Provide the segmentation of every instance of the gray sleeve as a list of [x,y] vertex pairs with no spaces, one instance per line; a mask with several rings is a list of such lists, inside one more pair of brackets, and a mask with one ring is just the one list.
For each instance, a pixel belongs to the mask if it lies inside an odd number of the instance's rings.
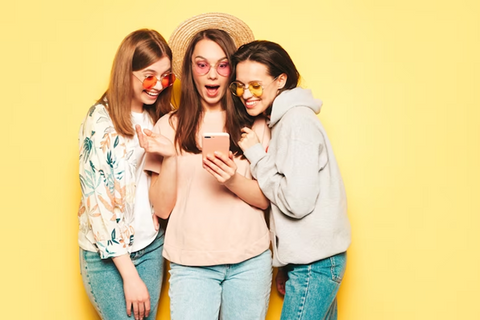
[[306,108],[296,108],[296,112],[288,112],[278,125],[275,140],[275,150],[270,149],[268,153],[264,152],[259,144],[249,149],[245,154],[251,165],[252,174],[257,180],[261,189],[267,198],[286,215],[295,218],[300,219],[311,213],[315,209],[320,190],[319,172],[326,165],[327,159],[323,135],[319,127],[319,121],[313,113],[300,110]]

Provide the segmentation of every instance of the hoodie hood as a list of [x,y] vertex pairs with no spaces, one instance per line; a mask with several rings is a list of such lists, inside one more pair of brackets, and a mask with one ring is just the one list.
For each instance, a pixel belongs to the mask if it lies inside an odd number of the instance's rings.
[[315,114],[319,113],[322,105],[322,101],[313,97],[311,90],[298,87],[283,92],[278,96],[277,96],[273,103],[271,116],[270,118],[269,127],[273,127],[283,116],[287,111],[295,107],[300,106],[307,107],[313,110]]

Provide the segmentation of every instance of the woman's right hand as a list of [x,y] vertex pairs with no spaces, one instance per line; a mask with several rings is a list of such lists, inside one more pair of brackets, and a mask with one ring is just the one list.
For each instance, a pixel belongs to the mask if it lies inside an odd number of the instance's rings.
[[129,254],[124,254],[124,255],[113,257],[113,261],[123,280],[123,286],[126,304],[126,314],[130,317],[132,313],[132,307],[135,320],[140,320],[149,316],[151,307],[150,304],[150,298],[148,290],[145,284],[140,277],[136,268],[130,258]]
[[169,139],[162,135],[153,133],[150,129],[141,129],[140,125],[136,125],[135,127],[137,134],[140,146],[145,149],[146,153],[155,153],[160,155],[164,157],[167,157],[176,155],[175,149],[173,143]]
[[231,151],[229,151],[229,155],[226,155],[220,152],[216,152],[212,155],[207,155],[207,157],[203,159],[203,167],[211,174],[216,178],[219,183],[228,185],[227,184],[236,176],[237,166],[233,159],[233,155]]
[[151,309],[149,293],[147,288],[145,284],[138,275],[136,276],[132,276],[124,280],[123,284],[126,303],[126,308],[127,314],[130,318],[132,309],[133,307],[134,320],[141,320],[148,317]]

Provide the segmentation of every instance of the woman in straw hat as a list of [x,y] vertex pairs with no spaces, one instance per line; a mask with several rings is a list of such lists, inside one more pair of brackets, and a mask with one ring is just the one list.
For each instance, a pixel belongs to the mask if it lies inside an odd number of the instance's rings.
[[276,280],[277,290],[285,296],[281,319],[337,319],[336,295],[343,277],[346,265],[346,251],[350,243],[350,227],[346,210],[346,196],[342,179],[330,142],[324,129],[316,115],[323,103],[313,97],[310,91],[297,87],[300,76],[288,53],[278,44],[267,41],[254,41],[239,48],[232,59],[236,68],[236,80],[230,86],[231,91],[241,98],[248,113],[253,116],[269,116],[269,125],[272,131],[272,139],[267,153],[263,148],[255,132],[245,127],[239,144],[250,163],[253,175],[257,178],[262,190],[271,203],[272,210],[270,220],[273,235],[274,266],[280,267]]
[[[176,190],[176,203],[153,200],[163,198],[166,192],[152,184],[150,194],[156,211],[171,212],[166,233],[164,255],[170,262],[170,282],[171,320],[201,319],[256,320],[265,318],[269,300],[272,272],[269,245],[269,234],[263,211],[269,206],[256,181],[252,179],[248,165],[237,142],[240,138],[241,128],[245,126],[256,132],[265,148],[269,140],[269,133],[265,119],[260,118],[255,121],[241,108],[236,108],[228,86],[233,77],[230,60],[238,45],[253,40],[253,35],[246,25],[235,17],[223,14],[207,14],[195,17],[183,23],[174,33],[169,41],[175,56],[183,58],[174,70],[181,70],[181,99],[179,109],[161,118],[155,127],[154,133],[147,131],[143,139],[149,154],[145,168],[155,175],[167,170],[178,175],[168,182],[171,188]],[[230,154],[218,152],[202,157],[202,137],[203,132],[226,132],[230,134]],[[178,154],[170,157],[158,156],[156,151],[162,149],[166,139],[173,141]]]
[[134,125],[151,129],[159,118],[170,111],[171,86],[175,80],[171,67],[172,53],[164,38],[154,30],[142,29],[131,33],[120,44],[114,60],[108,89],[87,114],[81,126],[79,137],[80,149],[80,159],[81,205],[78,213],[80,225],[79,238],[81,272],[85,288],[90,299],[102,319],[132,319],[131,314],[136,319],[155,319],[162,281],[164,261],[162,255],[164,230],[159,227],[158,218],[154,215],[148,195],[150,178],[143,169],[145,154],[135,134]]

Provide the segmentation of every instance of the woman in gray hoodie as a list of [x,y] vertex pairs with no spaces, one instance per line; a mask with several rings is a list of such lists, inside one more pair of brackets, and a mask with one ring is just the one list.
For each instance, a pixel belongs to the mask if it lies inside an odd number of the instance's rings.
[[279,268],[276,280],[277,290],[285,296],[281,319],[337,319],[337,308],[336,295],[343,277],[346,265],[346,252],[351,240],[351,231],[347,213],[347,204],[344,186],[331,144],[323,127],[317,116],[323,102],[313,98],[311,91],[297,87],[300,76],[288,53],[278,44],[267,41],[254,41],[239,48],[232,60],[236,71],[236,81],[230,85],[231,92],[240,98],[251,116],[268,115],[272,137],[268,150],[263,148],[254,132],[245,127],[239,144],[251,165],[251,170],[266,197],[271,201],[270,227],[274,253],[273,265]]

